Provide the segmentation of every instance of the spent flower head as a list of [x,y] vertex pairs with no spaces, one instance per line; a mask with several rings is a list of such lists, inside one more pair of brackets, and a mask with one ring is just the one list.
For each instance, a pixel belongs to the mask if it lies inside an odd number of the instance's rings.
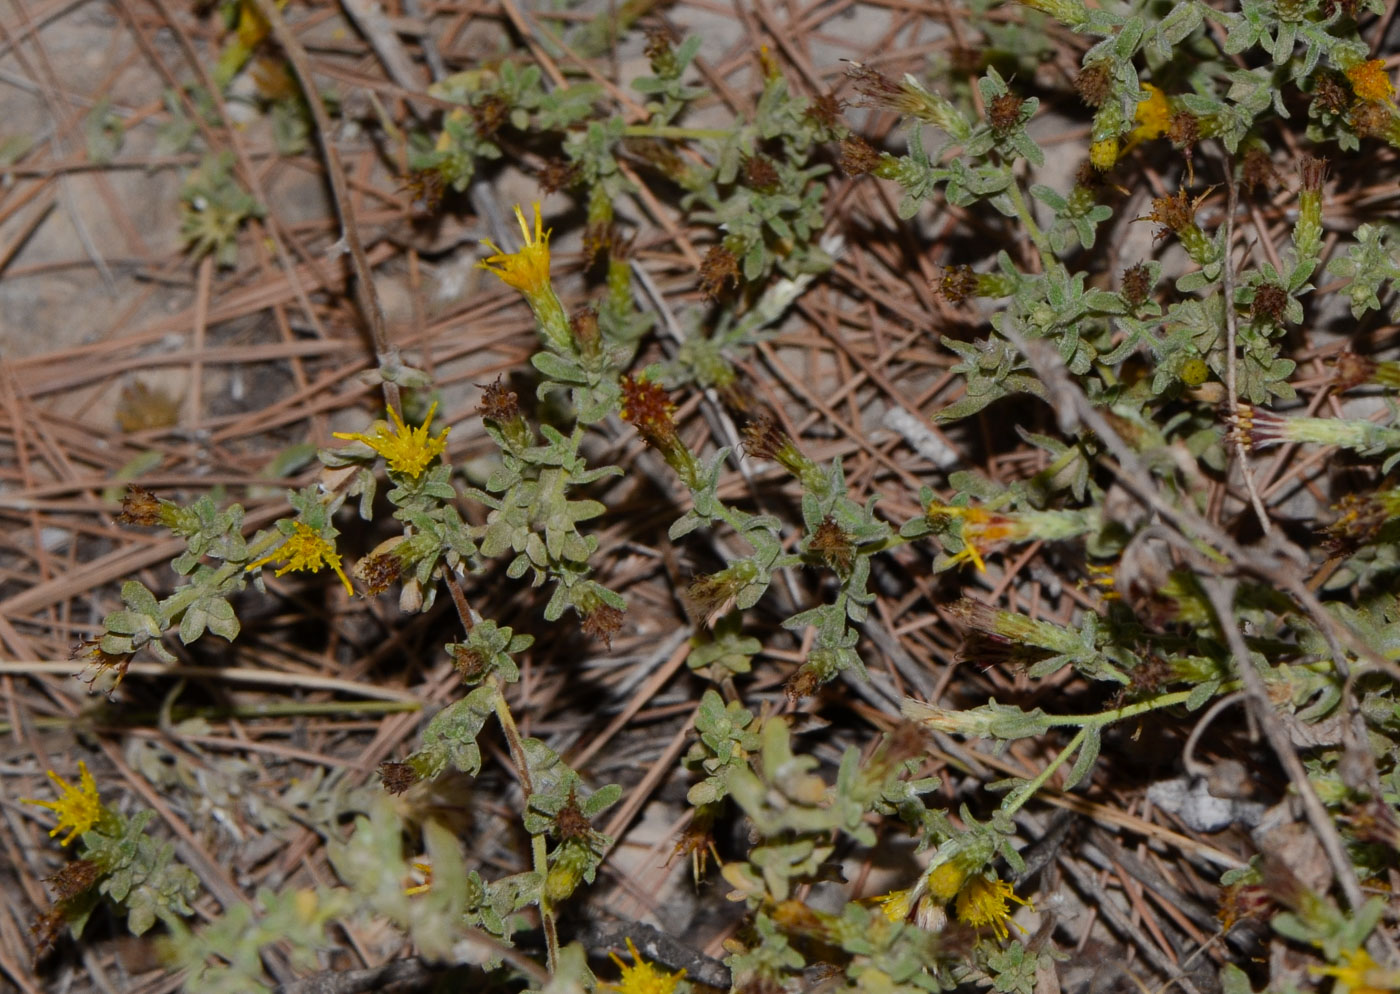
[[76,837],[90,830],[108,815],[100,800],[94,779],[83,761],[79,761],[79,786],[73,786],[51,769],[46,773],[59,790],[59,797],[53,801],[45,801],[34,799],[20,799],[25,803],[50,809],[58,816],[58,822],[49,834],[51,838],[66,829],[68,833],[59,843],[65,847]]
[[438,406],[434,401],[421,427],[409,428],[394,407],[387,410],[392,423],[376,421],[370,433],[334,433],[334,437],[351,441],[360,441],[384,457],[390,470],[414,479],[421,475],[430,463],[444,451],[450,427],[444,427],[436,437],[431,436],[429,427]]
[[318,572],[328,564],[340,579],[349,595],[353,595],[354,590],[341,565],[341,558],[332,542],[303,522],[294,522],[291,534],[271,553],[245,567],[245,572],[257,569],[276,559],[284,560],[284,564],[276,570],[275,575],[279,577],[289,572]]

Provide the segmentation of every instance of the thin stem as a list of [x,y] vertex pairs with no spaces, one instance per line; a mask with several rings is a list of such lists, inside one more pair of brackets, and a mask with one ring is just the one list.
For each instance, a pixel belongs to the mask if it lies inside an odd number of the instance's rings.
[[1036,222],[1022,193],[1012,167],[1006,166],[1009,181],[1007,191],[1019,218],[1041,255],[1043,264],[1048,268],[1055,260],[1047,238]]
[[1002,811],[1008,815],[1014,814],[1047,782],[1050,776],[1078,751],[1091,731],[1087,726],[1080,729],[1060,753],[1032,780],[1019,788],[1020,792],[1007,798],[1002,807]]

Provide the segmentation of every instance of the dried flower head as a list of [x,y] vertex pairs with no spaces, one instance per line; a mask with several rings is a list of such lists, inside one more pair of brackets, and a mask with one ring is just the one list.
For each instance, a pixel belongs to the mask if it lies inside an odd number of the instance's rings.
[[542,192],[549,194],[572,187],[578,183],[582,177],[582,171],[579,163],[556,158],[549,158],[538,168],[537,177]]
[[1182,110],[1172,114],[1167,128],[1166,135],[1175,148],[1188,150],[1200,140],[1200,121],[1196,115],[1188,111]]
[[1153,288],[1151,278],[1151,272],[1145,263],[1139,262],[1124,270],[1122,277],[1122,283],[1121,294],[1130,307],[1135,309],[1143,304],[1148,298]]
[[469,108],[478,137],[489,141],[510,118],[511,107],[504,96],[496,93],[487,93],[476,103]]
[[740,281],[739,261],[736,255],[721,243],[711,246],[701,264],[699,286],[705,298],[711,300],[717,299],[727,283],[732,282],[737,285]]
[[881,162],[880,153],[860,136],[850,135],[840,141],[839,166],[847,176],[854,177],[865,175],[873,171]]
[[449,645],[449,651],[453,659],[454,665],[463,681],[469,683],[476,683],[489,670],[489,661],[483,653],[475,646],[459,643]]
[[1008,93],[997,96],[993,99],[987,109],[987,119],[993,130],[999,134],[1004,134],[1016,128],[1021,122],[1023,101],[1013,94]]
[[1091,107],[1099,108],[1110,96],[1113,79],[1112,66],[1107,60],[1100,60],[1083,67],[1076,77],[1074,85],[1084,103]]
[[1339,73],[1321,68],[1314,76],[1312,95],[1312,101],[1315,107],[1324,114],[1339,115],[1346,111],[1351,101],[1349,91]]
[[1320,192],[1325,181],[1326,175],[1327,159],[1306,154],[1298,161],[1302,187],[1305,191]]
[[570,329],[581,353],[588,357],[595,357],[600,353],[602,342],[596,308],[589,306],[580,309],[570,318]]
[[672,419],[675,409],[661,385],[644,378],[635,378],[628,373],[621,380],[622,398],[621,418],[634,426],[647,442],[660,449],[671,439],[675,437],[676,429]]
[[1282,322],[1291,298],[1287,290],[1276,283],[1262,283],[1256,287],[1251,309],[1251,317],[1258,322],[1278,325]]
[[58,904],[51,906],[39,915],[30,926],[30,934],[34,941],[33,963],[37,964],[47,956],[55,947],[64,930],[67,920],[63,906]]
[[483,419],[503,424],[520,416],[518,395],[507,387],[501,376],[491,383],[478,386],[483,392],[477,411]]
[[846,103],[836,95],[833,90],[813,98],[805,113],[806,117],[821,127],[830,131],[837,129],[842,124],[841,115]]
[[1344,71],[1358,100],[1381,103],[1394,103],[1395,89],[1386,70],[1384,61],[1379,59],[1361,61]]
[[968,264],[944,267],[932,283],[931,288],[948,302],[954,304],[960,304],[976,293],[978,286],[976,275]]
[[613,638],[621,629],[624,612],[610,605],[600,603],[583,615],[581,626],[583,633],[602,642],[611,650]]
[[78,859],[66,864],[55,873],[45,878],[45,882],[51,886],[56,902],[68,901],[84,893],[94,885],[102,874],[101,868],[95,861],[88,859]]
[[380,764],[378,769],[384,790],[391,795],[400,795],[420,781],[421,777],[411,764],[386,760]]
[[381,420],[374,422],[372,433],[334,433],[335,438],[361,442],[383,456],[390,471],[417,479],[434,459],[443,453],[450,427],[444,427],[436,437],[431,436],[429,428],[438,405],[433,402],[421,426],[411,429],[405,424],[397,410],[391,407],[387,411],[392,424]]
[[784,692],[789,702],[795,703],[816,693],[822,684],[821,674],[816,669],[808,663],[804,663],[784,682]]
[[1358,102],[1352,109],[1349,118],[1352,129],[1358,136],[1379,138],[1384,136],[1393,119],[1393,115],[1390,109],[1382,103],[1370,101]]
[[682,599],[688,615],[694,623],[712,624],[716,618],[729,612],[734,606],[737,599],[759,581],[759,569],[752,560],[741,560],[720,571],[694,578],[687,588]]
[[1335,390],[1344,391],[1359,386],[1372,380],[1380,365],[1374,360],[1351,351],[1349,349],[1340,353],[1334,361],[1333,383]]
[[755,154],[746,160],[744,164],[744,184],[752,190],[768,193],[776,190],[780,182],[780,176],[772,160],[761,154]]
[[332,542],[302,522],[293,523],[293,530],[277,548],[267,555],[245,567],[245,572],[257,569],[276,559],[281,559],[285,562],[274,574],[279,577],[289,572],[318,572],[328,564],[341,580],[348,595],[353,595],[354,590],[341,565],[341,558]]
[[681,70],[673,48],[673,39],[670,31],[665,25],[656,25],[647,30],[644,51],[653,72],[659,77],[665,79],[675,78]]
[[353,570],[357,578],[361,580],[367,596],[375,596],[387,590],[401,576],[403,564],[399,556],[391,552],[381,552],[367,556],[359,561]]
[[162,513],[162,502],[150,491],[135,485],[130,485],[122,501],[122,509],[117,518],[118,523],[141,526],[151,526],[161,523]]
[[1179,190],[1176,194],[1155,198],[1152,202],[1152,211],[1148,219],[1163,225],[1165,230],[1178,232],[1194,225],[1195,211],[1196,206],[1188,197],[1184,190]]
[[842,576],[848,575],[853,567],[855,550],[851,537],[829,514],[824,519],[814,533],[809,545],[810,550],[825,564]]
[[20,802],[50,809],[57,815],[58,821],[49,834],[52,838],[67,829],[68,833],[59,843],[65,847],[76,837],[98,825],[106,816],[106,811],[100,800],[94,779],[83,761],[79,761],[79,786],[71,785],[54,771],[47,771],[47,775],[59,790],[59,797],[53,801],[44,801],[24,798]]

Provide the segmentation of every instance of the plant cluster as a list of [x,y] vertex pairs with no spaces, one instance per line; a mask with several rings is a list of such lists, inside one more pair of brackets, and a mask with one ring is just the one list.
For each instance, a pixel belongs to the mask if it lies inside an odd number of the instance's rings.
[[[1301,578],[1306,550],[1243,545],[1210,517],[1208,481],[1235,482],[1249,452],[1285,443],[1347,450],[1380,481],[1400,454],[1393,365],[1353,356],[1337,363],[1337,388],[1379,391],[1389,405],[1383,420],[1275,412],[1297,398],[1296,336],[1331,277],[1357,319],[1397,299],[1400,268],[1389,227],[1370,223],[1328,245],[1325,157],[1400,140],[1394,87],[1357,28],[1379,2],[1251,0],[1233,4],[1023,0],[1021,7],[969,5],[967,23],[1008,55],[964,72],[892,79],[870,66],[850,65],[850,84],[866,105],[902,120],[906,151],[881,151],[847,124],[834,95],[800,95],[770,52],[752,114],[721,128],[685,124],[706,91],[694,83],[699,39],[648,38],[649,74],[631,82],[647,115],[634,121],[592,80],[552,85],[534,62],[515,59],[443,78],[432,93],[453,108],[404,139],[418,189],[463,191],[502,161],[550,149],[540,180],[577,198],[597,302],[569,313],[539,206],[515,208],[520,246],[486,245],[481,267],[523,296],[538,333],[526,399],[503,380],[484,385],[477,415],[496,452],[489,476],[471,486],[452,462],[428,375],[403,365],[383,373],[405,392],[370,426],[319,452],[320,481],[287,496],[292,513],[246,538],[242,508],[131,491],[122,519],[164,529],[187,545],[172,564],[181,584],[163,597],[134,579],[86,652],[94,683],[110,693],[137,652],[174,662],[164,641],[238,637],[247,588],[290,573],[319,574],[351,598],[397,588],[404,611],[427,612],[445,591],[461,631],[446,645],[464,693],[427,722],[419,749],[380,770],[395,796],[451,771],[478,777],[488,734],[504,739],[531,865],[493,878],[468,865],[448,828],[383,800],[366,805],[332,855],[342,886],[274,893],[198,927],[189,924],[192,877],[142,830],[150,813],[123,818],[101,804],[89,776],[47,805],[83,847],[57,883],[47,942],[63,920],[78,932],[99,895],[122,905],[138,935],[158,919],[169,926],[168,954],[196,991],[266,990],[258,948],[287,939],[307,965],[337,917],[375,913],[400,927],[425,957],[472,961],[536,990],[599,990],[586,950],[560,934],[569,903],[594,880],[615,841],[593,826],[622,789],[593,783],[540,739],[522,734],[509,697],[534,637],[497,623],[471,579],[499,561],[507,577],[547,589],[542,619],[575,618],[585,634],[607,645],[625,624],[627,600],[598,579],[598,483],[625,470],[598,462],[588,439],[628,424],[667,468],[655,471],[676,494],[670,542],[724,540],[731,555],[684,590],[695,631],[687,662],[703,680],[689,752],[691,827],[680,845],[703,867],[717,825],[742,818],[748,842],[719,872],[744,914],[726,959],[736,991],[781,991],[819,967],[839,990],[946,991],[965,984],[1030,994],[1055,955],[1012,918],[1032,903],[1018,817],[1041,796],[1090,782],[1110,729],[1152,716],[1192,714],[1234,693],[1301,728],[1335,718],[1352,732],[1309,751],[1297,791],[1312,792],[1344,858],[1333,893],[1294,880],[1264,858],[1222,882],[1266,892],[1272,926],[1342,992],[1396,989],[1383,901],[1358,899],[1357,882],[1395,874],[1400,760],[1395,689],[1397,489],[1382,484],[1339,505],[1330,567]],[[948,313],[976,318],[979,338],[942,337],[959,394],[934,420],[952,427],[1023,394],[1058,408],[1058,434],[1023,433],[1046,466],[1008,485],[964,469],[919,492],[917,513],[898,518],[852,489],[840,458],[815,461],[777,413],[746,397],[741,369],[807,287],[832,269],[837,243],[824,236],[832,165],[896,187],[905,220],[934,207],[973,213],[1006,240],[991,266],[949,259],[932,284]],[[1089,590],[1073,623],[1056,623],[970,595],[938,604],[966,635],[966,658],[1013,667],[1038,704],[915,700],[870,748],[847,747],[829,776],[784,715],[746,703],[750,675],[772,665],[747,622],[761,608],[802,641],[802,659],[783,680],[790,701],[817,698],[833,680],[867,680],[877,574],[899,551],[927,550],[936,573],[976,576],[1031,545],[1073,562]],[[714,233],[676,349],[645,364],[653,317],[641,309],[618,209],[645,182],[670,190],[691,223]],[[1075,54],[1089,134],[1072,184],[1057,190],[1035,127],[1043,102],[1017,70],[1048,36]],[[941,781],[922,772],[935,736],[1058,743],[1040,770],[995,781],[986,806],[934,804]],[[186,188],[190,248],[225,261],[257,204],[212,160]],[[1092,267],[1151,151],[1175,185],[1149,200],[1162,251],[1115,274]],[[876,899],[816,900],[845,857],[898,830],[924,858],[910,880]],[[1238,188],[1258,182],[1286,209],[1292,227],[1267,262],[1235,261]],[[721,493],[724,469],[740,461],[781,470],[797,498],[790,518]],[[697,444],[676,420],[679,403],[698,393],[743,424],[732,444]],[[616,990],[668,994],[693,982],[633,952]],[[230,78],[264,41],[267,28],[238,4],[237,40],[219,67]],[[819,600],[775,606],[774,581],[798,569],[821,576]],[[363,556],[338,541],[353,512],[395,533]],[[1285,181],[1269,137],[1300,117],[1306,146]],[[426,855],[432,880],[410,894],[406,834]],[[1152,515],[1114,512],[1111,490],[1121,479]],[[1126,573],[1152,555],[1167,563],[1148,588]],[[583,24],[570,42],[589,51],[599,29]],[[1221,982],[1242,991],[1250,980],[1232,966]]]

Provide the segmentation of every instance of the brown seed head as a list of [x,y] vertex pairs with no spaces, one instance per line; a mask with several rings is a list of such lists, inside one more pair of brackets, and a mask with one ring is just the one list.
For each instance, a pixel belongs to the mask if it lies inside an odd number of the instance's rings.
[[1075,80],[1075,87],[1085,104],[1096,109],[1101,106],[1111,93],[1112,79],[1111,65],[1106,61],[1098,61],[1082,68]]
[[771,414],[765,412],[744,425],[742,431],[744,452],[751,458],[769,461],[776,461],[780,452],[785,448],[792,445],[791,439]]
[[1334,365],[1333,383],[1336,390],[1343,391],[1356,387],[1371,380],[1378,367],[1376,361],[1348,350],[1337,355]]
[[800,667],[785,681],[784,692],[789,701],[795,703],[814,694],[821,687],[821,679],[815,669],[805,663]]
[[959,304],[975,294],[977,289],[977,277],[969,265],[958,265],[943,268],[940,275],[931,283],[931,289],[952,304]]
[[744,165],[745,185],[758,192],[772,192],[778,188],[780,181],[780,176],[771,159],[760,154],[756,154],[748,159]]
[[1326,177],[1327,159],[1310,155],[1305,155],[1300,159],[1299,166],[1302,185],[1303,189],[1312,192],[1320,192]]
[[384,591],[398,579],[402,571],[402,563],[398,556],[391,553],[377,553],[363,559],[356,565],[354,572],[364,585],[367,595],[374,596]]
[[1180,231],[1194,224],[1195,206],[1189,198],[1184,190],[1179,190],[1176,194],[1155,198],[1152,203],[1153,209],[1148,218],[1172,231]]
[[478,136],[484,140],[490,140],[509,119],[511,107],[503,96],[493,93],[487,95],[478,103],[470,107],[470,113],[473,119]]
[[1273,283],[1262,283],[1256,289],[1250,315],[1255,321],[1278,325],[1283,321],[1290,297],[1287,291],[1283,287]]
[[501,376],[490,384],[477,386],[484,391],[477,410],[482,418],[502,425],[520,416],[520,409],[517,395],[506,386]]
[[611,650],[613,638],[621,629],[624,612],[607,604],[599,604],[583,616],[581,627],[585,635],[603,642]]
[[855,134],[841,140],[840,144],[839,167],[847,176],[854,177],[865,175],[873,171],[880,162],[880,153],[861,137]]
[[548,158],[538,170],[537,177],[541,189],[546,195],[574,186],[581,179],[581,168],[579,163],[556,158]]
[[1137,308],[1147,300],[1152,290],[1150,271],[1145,263],[1140,262],[1124,270],[1122,277],[1122,295],[1132,308]]
[[478,681],[488,669],[489,660],[476,648],[462,644],[453,644],[450,649],[454,664],[464,682],[472,683]]
[[1384,104],[1372,101],[1357,103],[1351,110],[1350,123],[1357,136],[1378,138],[1383,137],[1392,121],[1392,111]]
[[402,794],[422,779],[418,773],[410,764],[392,761],[385,761],[380,764],[379,769],[384,790],[388,793],[396,796]]
[[601,347],[601,335],[599,329],[597,310],[589,305],[577,311],[570,319],[570,327],[574,340],[578,343],[581,353],[586,356],[597,356]]
[[877,70],[859,63],[851,62],[846,67],[846,76],[853,81],[856,90],[864,97],[866,106],[897,107],[904,95],[898,84]]
[[399,189],[411,195],[410,208],[415,215],[424,216],[435,214],[441,204],[446,190],[442,174],[435,169],[411,171]]
[[726,284],[732,281],[737,285],[740,281],[739,261],[735,254],[723,245],[717,244],[709,249],[701,265],[699,286],[706,299],[713,300],[717,299]]
[[819,126],[829,130],[837,129],[842,123],[841,115],[846,103],[836,96],[834,92],[828,92],[815,97],[805,113],[808,118]]
[[674,78],[679,69],[672,45],[673,40],[670,31],[660,25],[647,31],[644,52],[648,59],[653,72],[660,78]]
[[122,501],[122,509],[117,518],[118,523],[141,526],[152,526],[160,523],[161,504],[153,492],[131,484]]
[[675,437],[676,430],[672,417],[674,409],[664,389],[658,384],[643,378],[635,378],[628,374],[621,380],[622,396],[621,418],[636,427],[646,441],[659,448],[664,447],[658,442]]
[[810,548],[823,562],[842,576],[848,575],[854,563],[854,546],[850,536],[828,514],[819,525],[810,542]]
[[1012,130],[1019,124],[1021,119],[1022,103],[1021,98],[1009,93],[994,98],[988,107],[987,118],[993,130],[999,134],[1004,134]]
[[1327,69],[1321,69],[1315,74],[1311,101],[1322,111],[1331,115],[1339,115],[1345,112],[1350,104],[1350,88],[1340,74]]
[[1199,141],[1200,135],[1200,123],[1196,115],[1184,110],[1173,113],[1168,126],[1167,136],[1174,146],[1179,149],[1189,149]]
[[571,791],[568,800],[555,817],[555,836],[561,840],[577,839],[590,840],[594,834],[590,821],[583,813],[579,807],[575,793]]
[[78,859],[66,864],[58,871],[44,879],[52,888],[56,902],[67,901],[85,892],[95,884],[101,874],[100,866],[95,862],[87,859]]
[[66,918],[61,903],[50,907],[38,916],[30,926],[30,932],[35,944],[32,963],[37,964],[53,951],[66,924]]

